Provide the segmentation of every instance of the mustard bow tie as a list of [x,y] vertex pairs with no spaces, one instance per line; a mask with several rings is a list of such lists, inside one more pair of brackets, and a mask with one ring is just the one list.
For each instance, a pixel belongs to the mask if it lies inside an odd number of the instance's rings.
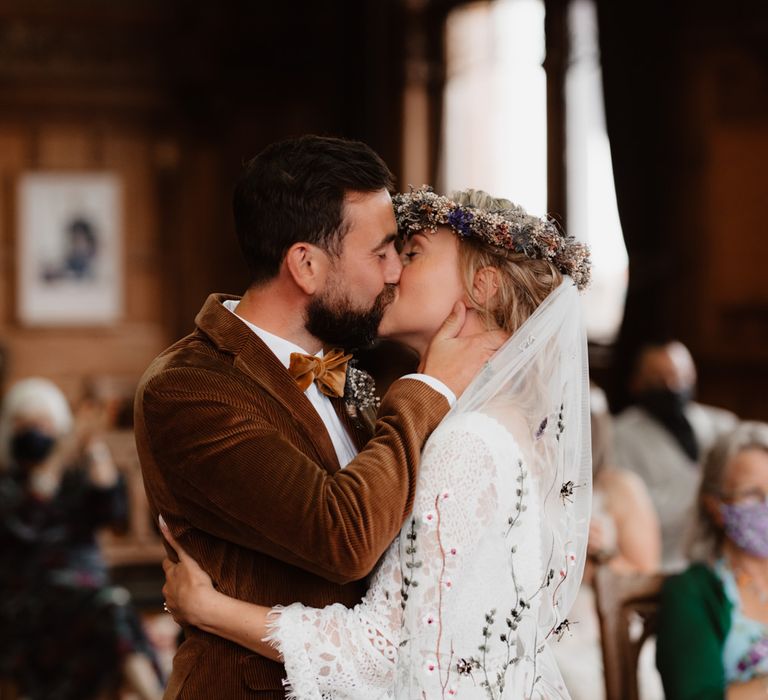
[[347,365],[352,356],[339,349],[333,349],[322,357],[299,353],[291,353],[290,360],[289,373],[293,377],[301,391],[305,391],[314,380],[317,384],[318,389],[327,396],[336,397],[342,397],[344,393]]

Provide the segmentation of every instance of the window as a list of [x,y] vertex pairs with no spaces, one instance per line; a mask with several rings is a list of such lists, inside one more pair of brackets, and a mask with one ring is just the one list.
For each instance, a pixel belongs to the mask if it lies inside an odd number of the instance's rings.
[[547,154],[546,76],[542,65],[545,49],[543,0],[497,0],[493,2],[475,3],[456,9],[449,15],[446,27],[446,82],[444,104],[444,127],[438,188],[443,191],[473,187],[514,200],[530,212],[542,215],[546,212],[547,192]]
[[[545,57],[544,0],[495,0],[464,5],[451,12],[446,22],[446,80],[444,100],[444,123],[437,189],[444,191],[474,187],[513,200],[532,213],[542,215],[547,212],[547,110],[546,75],[542,65]],[[603,107],[594,0],[571,0],[568,7],[569,58],[564,87],[566,113],[567,227],[570,234],[588,243],[592,250],[593,282],[583,299],[589,340],[610,344],[616,337],[623,313],[627,281],[627,256],[619,221]]]
[[605,124],[597,32],[597,17],[593,0],[571,0],[568,10],[568,24],[570,44],[569,65],[565,80],[567,186],[567,227],[570,234],[590,245],[593,265],[592,282],[583,297],[587,332],[590,340],[605,343],[614,342],[622,319],[627,285],[628,260],[617,209],[609,142]]

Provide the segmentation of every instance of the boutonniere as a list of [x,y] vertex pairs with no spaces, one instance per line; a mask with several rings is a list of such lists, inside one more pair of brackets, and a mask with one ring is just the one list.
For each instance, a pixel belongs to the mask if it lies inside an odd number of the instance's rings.
[[351,360],[347,366],[344,394],[344,400],[350,415],[355,415],[360,411],[371,410],[375,413],[380,404],[380,400],[376,393],[375,381],[371,375],[355,366],[357,360]]
[[358,420],[363,419],[371,428],[381,401],[376,394],[376,383],[371,375],[363,370],[356,367],[357,361],[351,359],[347,366],[347,379],[344,385],[344,402],[347,408],[347,413],[353,418]]

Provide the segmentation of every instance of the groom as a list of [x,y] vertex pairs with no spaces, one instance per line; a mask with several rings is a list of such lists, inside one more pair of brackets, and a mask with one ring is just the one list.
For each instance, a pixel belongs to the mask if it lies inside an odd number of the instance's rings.
[[[163,515],[172,533],[227,595],[269,606],[297,602],[319,607],[338,602],[351,607],[361,600],[364,578],[397,534],[412,506],[419,456],[425,440],[501,340],[491,335],[476,339],[458,338],[462,313],[454,312],[432,344],[420,374],[397,380],[382,399],[373,439],[356,415],[354,404],[365,396],[343,391],[346,357],[330,348],[354,348],[371,342],[400,275],[401,265],[395,247],[396,227],[390,195],[393,177],[381,159],[365,144],[343,140],[308,136],[271,145],[248,163],[234,193],[234,213],[239,242],[253,281],[242,298],[211,294],[196,318],[197,330],[162,353],[146,371],[137,392],[135,432],[147,492],[154,513]],[[189,628],[176,657],[165,698],[284,698],[282,666],[196,628]]]

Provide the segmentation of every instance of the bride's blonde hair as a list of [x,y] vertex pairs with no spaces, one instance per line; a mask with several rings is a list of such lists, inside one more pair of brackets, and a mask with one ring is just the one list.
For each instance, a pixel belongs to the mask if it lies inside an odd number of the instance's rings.
[[[562,281],[563,275],[550,260],[532,258],[522,253],[490,244],[476,237],[459,237],[459,263],[471,305],[481,316],[489,327],[495,326],[511,334],[521,325]],[[537,222],[538,218],[528,214],[520,207],[505,199],[495,198],[481,190],[468,189],[451,193],[448,197],[461,206],[467,205],[486,212],[499,214],[523,226]],[[477,272],[488,267],[499,270],[497,292],[490,299],[481,300],[472,292]]]

